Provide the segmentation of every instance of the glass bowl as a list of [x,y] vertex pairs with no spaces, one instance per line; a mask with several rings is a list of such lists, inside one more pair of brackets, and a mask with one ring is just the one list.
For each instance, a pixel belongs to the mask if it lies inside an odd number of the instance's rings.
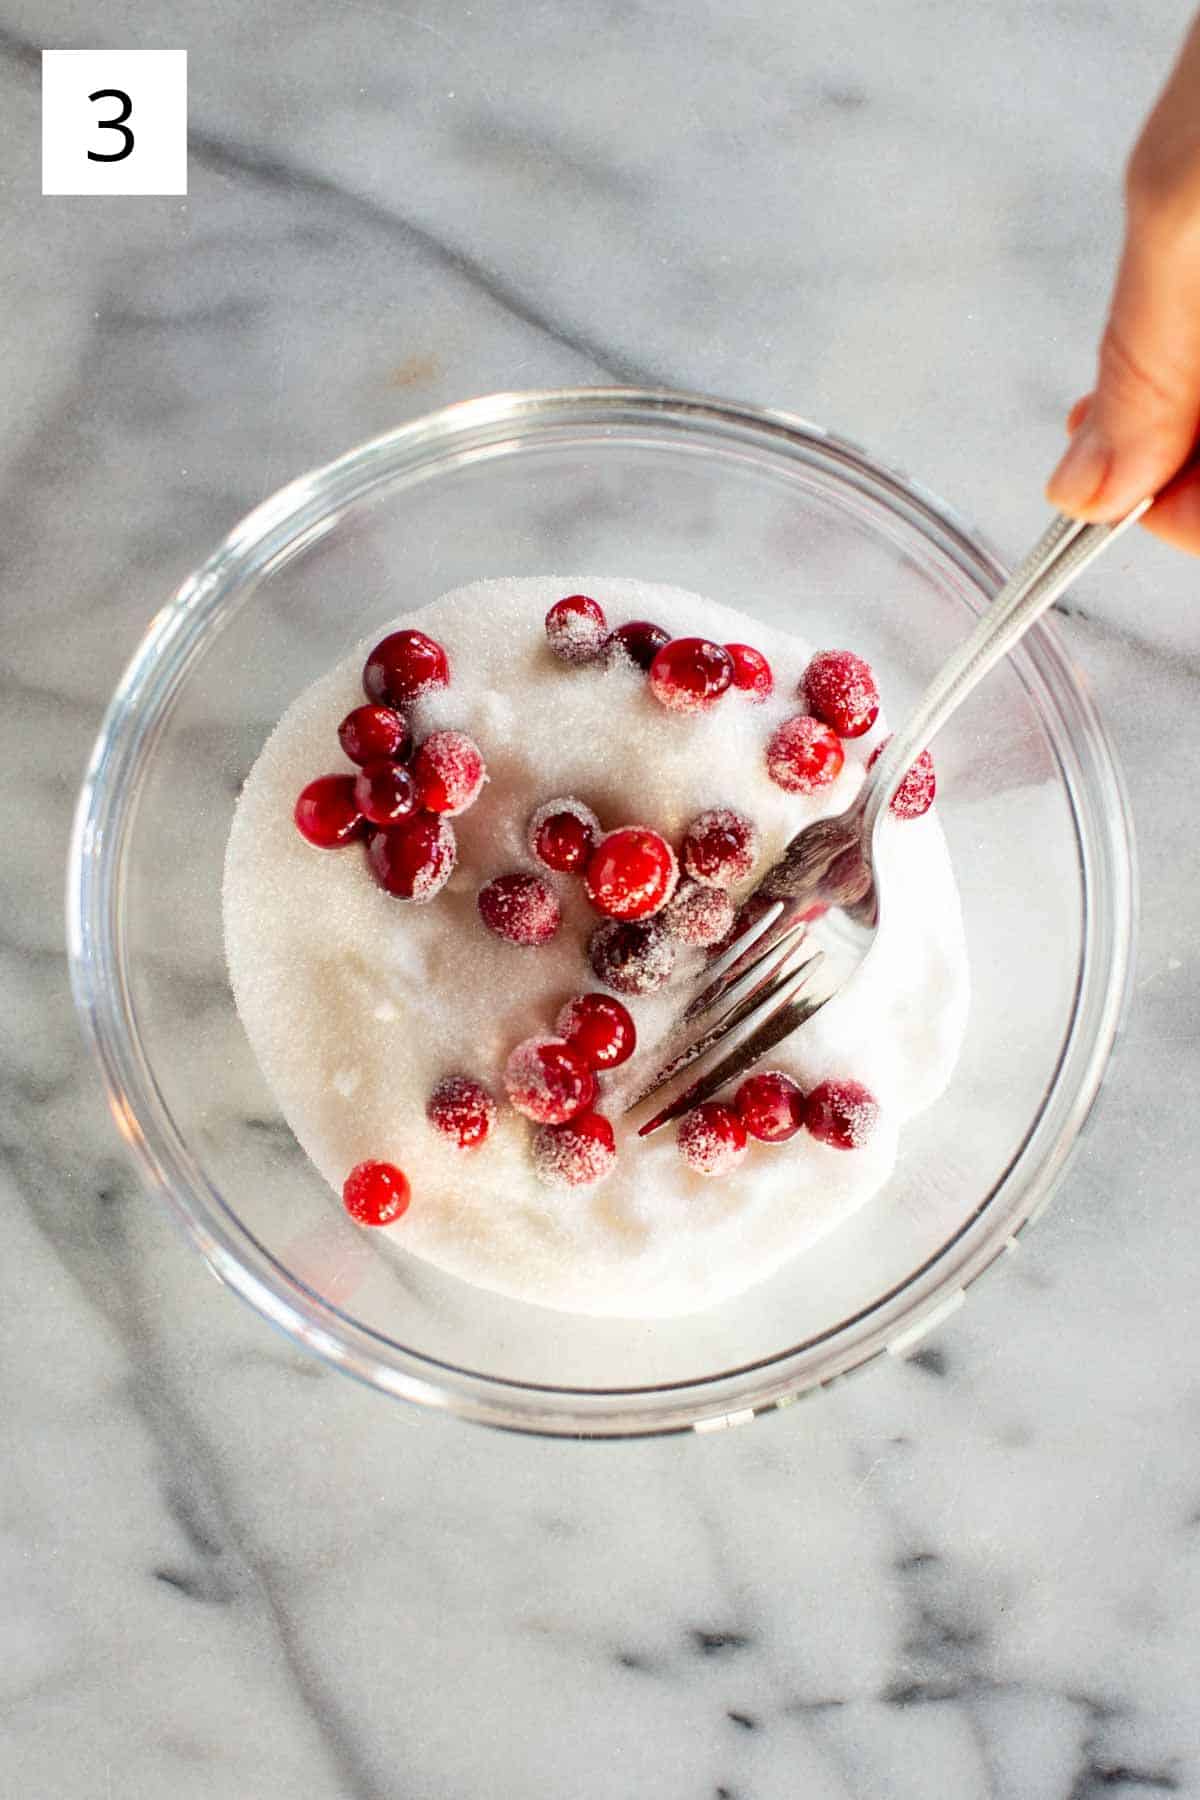
[[744,1298],[689,1318],[634,1323],[561,1314],[475,1290],[355,1228],[298,1147],[258,1069],[234,1008],[222,953],[222,857],[237,792],[270,729],[304,686],[391,617],[483,575],[595,571],[687,586],[820,642],[852,644],[880,670],[892,718],[899,718],[1002,581],[1002,566],[942,504],[843,441],[794,417],[685,394],[587,389],[492,396],[451,407],[375,440],[290,485],[243,521],[154,620],[110,705],[80,797],[69,874],[69,938],[75,996],[120,1129],[140,1167],[220,1276],[291,1338],[384,1391],[491,1425],[559,1435],[611,1436],[727,1426],[783,1404],[886,1351],[901,1351],[953,1307],[1045,1202],[1094,1100],[1120,1017],[1132,940],[1132,848],[1119,776],[1090,700],[1051,627],[1040,624],[940,736],[940,811],[961,886],[974,987],[968,1037],[949,1093],[907,1128],[892,1183],[844,1226]]

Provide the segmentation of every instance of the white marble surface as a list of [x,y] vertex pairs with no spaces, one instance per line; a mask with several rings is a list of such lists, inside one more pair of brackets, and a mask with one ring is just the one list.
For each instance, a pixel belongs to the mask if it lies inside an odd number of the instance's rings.
[[[1048,1216],[927,1347],[774,1420],[712,1438],[585,1446],[499,1437],[410,1413],[293,1353],[222,1291],[130,1180],[79,1047],[65,980],[58,892],[69,805],[103,702],[152,609],[222,531],[291,473],[430,405],[498,387],[641,377],[789,406],[833,424],[946,493],[1012,554],[1033,534],[1065,404],[1084,387],[1116,235],[1118,164],[1186,11],[1158,0],[784,6],[781,0],[411,5],[8,0],[0,9],[0,108],[4,117],[0,489],[0,1188],[7,1240],[0,1268],[0,1793],[33,1800],[479,1800],[533,1794],[572,1800],[1122,1800],[1200,1793],[1200,1359],[1196,1347],[1197,818],[1198,568],[1147,542],[1127,542],[1081,591],[1066,625],[1125,760],[1144,856],[1138,994],[1119,1065],[1079,1161]],[[38,192],[37,46],[187,46],[194,135],[189,199],[43,200]]]

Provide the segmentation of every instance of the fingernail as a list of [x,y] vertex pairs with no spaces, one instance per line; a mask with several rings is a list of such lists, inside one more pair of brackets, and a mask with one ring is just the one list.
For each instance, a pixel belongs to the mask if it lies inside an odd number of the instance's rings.
[[1046,497],[1058,507],[1065,509],[1087,506],[1096,498],[1109,472],[1111,461],[1111,452],[1094,427],[1086,421],[1076,433],[1047,484]]

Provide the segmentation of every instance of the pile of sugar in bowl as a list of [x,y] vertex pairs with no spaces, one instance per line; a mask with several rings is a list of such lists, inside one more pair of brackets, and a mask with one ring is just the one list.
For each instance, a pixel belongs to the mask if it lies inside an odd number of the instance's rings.
[[620,579],[482,581],[450,593],[356,650],[297,699],[265,745],[239,799],[225,861],[224,918],[231,981],[248,1038],[297,1138],[355,1219],[461,1279],[544,1307],[641,1318],[692,1312],[744,1291],[826,1233],[887,1182],[903,1122],[944,1091],[964,1034],[968,986],[960,907],[925,758],[901,790],[883,847],[887,902],[875,948],[852,982],[746,1082],[662,1133],[640,1140],[622,1112],[653,1071],[684,995],[756,884],[803,824],[846,807],[886,734],[871,670],[850,652],[818,649],[684,590]]

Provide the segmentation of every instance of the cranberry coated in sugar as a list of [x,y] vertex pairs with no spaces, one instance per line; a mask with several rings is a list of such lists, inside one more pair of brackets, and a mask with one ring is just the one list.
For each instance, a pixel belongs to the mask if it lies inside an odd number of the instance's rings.
[[537,1124],[560,1124],[590,1107],[595,1094],[595,1077],[582,1055],[562,1040],[549,1036],[537,1036],[525,1040],[512,1051],[505,1065],[504,1080],[509,1099],[516,1110]]
[[829,726],[808,715],[796,715],[782,722],[767,744],[766,759],[768,774],[775,784],[790,793],[808,795],[819,791],[832,784],[840,773],[844,763],[844,754],[839,737]]
[[616,1162],[615,1138],[611,1123],[601,1115],[591,1111],[578,1114],[563,1124],[542,1126],[535,1135],[532,1148],[532,1158],[536,1176],[546,1185],[555,1189],[595,1185],[610,1173]]
[[440,730],[432,733],[420,746],[413,761],[413,772],[418,786],[421,804],[426,811],[455,817],[464,812],[477,800],[487,778],[486,768],[482,754],[475,742],[465,733],[455,730]]
[[880,1111],[879,1104],[869,1090],[855,1080],[821,1082],[809,1095],[805,1107],[805,1125],[810,1134],[831,1147],[846,1150],[860,1148],[868,1141],[878,1122]]
[[[919,756],[909,769],[897,788],[889,804],[889,811],[899,819],[913,819],[921,816],[931,808],[936,794],[936,774],[931,753],[927,748]],[[873,766],[890,740],[890,736],[875,748],[867,764],[868,770]]]
[[746,1129],[738,1115],[723,1103],[712,1101],[702,1104],[684,1117],[678,1129],[677,1145],[680,1156],[692,1171],[707,1177],[720,1177],[728,1173],[745,1158],[748,1146]]
[[812,658],[801,679],[799,691],[810,713],[844,737],[854,738],[865,734],[874,723],[879,711],[879,695],[873,672],[862,658],[847,650],[820,651]]
[[561,798],[546,802],[535,811],[529,822],[527,840],[531,853],[545,866],[561,873],[577,873],[584,867],[601,833],[599,821],[594,813],[582,803],[572,798]]
[[753,868],[759,849],[758,833],[751,820],[731,809],[713,808],[699,815],[688,825],[682,848],[682,862],[687,873],[700,883],[717,888],[731,888],[746,878]]
[[497,1112],[496,1102],[486,1088],[474,1078],[462,1075],[451,1075],[440,1080],[431,1093],[426,1110],[428,1120],[435,1129],[457,1147],[464,1149],[476,1148],[484,1142],[494,1124]]
[[725,941],[732,930],[736,916],[733,901],[723,889],[705,886],[690,878],[681,882],[673,898],[661,916],[664,926],[673,938],[695,947],[708,948]]
[[418,699],[436,688],[448,686],[450,677],[449,662],[445,651],[440,644],[419,630],[405,629],[390,634],[377,644],[368,658],[363,670],[363,686],[367,699],[374,703],[395,706]]
[[497,936],[515,945],[531,947],[544,945],[554,937],[561,922],[561,910],[555,891],[539,876],[522,872],[514,872],[494,878],[480,890],[477,901],[478,911],[485,925]]
[[603,610],[595,600],[585,595],[578,594],[565,597],[554,604],[546,614],[545,629],[548,643],[553,654],[561,660],[573,664],[585,664],[594,660],[603,648],[608,635],[607,622]]
[[599,926],[590,939],[588,952],[591,966],[598,979],[615,992],[629,996],[641,996],[657,991],[670,980],[676,957],[675,945],[659,919],[625,921],[611,920]]

